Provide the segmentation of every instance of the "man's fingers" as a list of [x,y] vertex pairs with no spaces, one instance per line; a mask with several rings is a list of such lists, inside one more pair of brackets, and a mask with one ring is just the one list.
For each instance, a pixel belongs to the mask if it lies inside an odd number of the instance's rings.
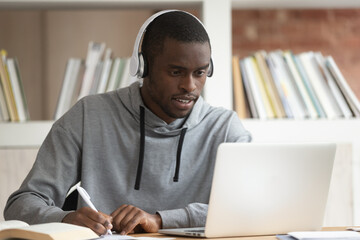
[[140,211],[135,211],[137,210],[133,211],[123,220],[122,225],[122,229],[120,233],[121,235],[125,235],[131,232],[132,231],[140,224],[140,225],[144,223],[144,221],[146,221],[144,217],[144,213]]
[[74,224],[87,227],[92,229],[93,231],[99,235],[105,234],[106,233],[108,229],[112,229],[112,217],[102,213],[99,213],[87,207],[83,207],[74,212],[69,213],[69,214],[64,217],[63,222]]
[[134,232],[143,232],[141,231],[150,232],[157,232],[161,227],[162,222],[160,216],[156,214],[152,215],[136,207],[129,205],[122,205],[111,214],[113,218],[113,223],[114,229],[122,235],[127,234]]

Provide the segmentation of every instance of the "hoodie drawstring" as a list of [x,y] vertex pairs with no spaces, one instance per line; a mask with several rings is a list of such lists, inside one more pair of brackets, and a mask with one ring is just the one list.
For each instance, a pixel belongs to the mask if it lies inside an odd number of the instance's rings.
[[182,147],[184,139],[187,129],[188,128],[183,128],[181,131],[180,139],[179,140],[177,152],[176,167],[175,174],[173,180],[174,182],[178,182],[179,178],[179,174],[181,158]]
[[[140,142],[139,159],[136,178],[135,186],[135,190],[139,190],[140,189],[140,185],[143,166],[144,159],[145,145],[145,108],[141,106],[140,107]],[[179,178],[180,165],[181,161],[181,155],[183,143],[187,129],[188,128],[183,128],[181,131],[177,152],[176,159],[176,163],[175,174],[173,180],[174,182],[178,182]]]
[[137,172],[135,185],[135,189],[138,190],[139,190],[142,172],[144,158],[145,142],[145,111],[144,107],[140,106],[140,142],[139,159]]

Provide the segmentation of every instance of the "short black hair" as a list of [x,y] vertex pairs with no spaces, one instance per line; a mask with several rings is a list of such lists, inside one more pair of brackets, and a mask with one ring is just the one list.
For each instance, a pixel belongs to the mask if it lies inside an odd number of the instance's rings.
[[192,43],[209,43],[210,50],[211,49],[209,37],[203,25],[193,16],[188,13],[181,11],[172,11],[163,14],[159,16],[152,21],[147,28],[143,38],[141,50],[144,55],[146,59],[152,61],[154,57],[158,54],[162,53],[163,47],[164,42],[166,38],[174,39],[181,42]]

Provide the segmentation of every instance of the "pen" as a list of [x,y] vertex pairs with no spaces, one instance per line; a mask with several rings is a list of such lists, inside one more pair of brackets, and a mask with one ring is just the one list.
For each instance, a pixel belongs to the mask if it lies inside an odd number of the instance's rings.
[[[99,211],[95,208],[95,207],[93,203],[90,201],[90,197],[89,195],[84,188],[83,188],[78,185],[76,187],[78,192],[79,192],[80,195],[83,199],[89,206],[89,207],[97,212]],[[107,231],[107,234],[112,235],[112,233],[109,228]]]

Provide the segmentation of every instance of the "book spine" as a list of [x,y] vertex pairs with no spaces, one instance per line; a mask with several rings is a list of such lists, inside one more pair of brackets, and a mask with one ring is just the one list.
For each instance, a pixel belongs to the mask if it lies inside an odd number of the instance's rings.
[[274,81],[272,77],[268,66],[265,60],[267,54],[265,51],[261,50],[262,51],[257,51],[254,55],[258,64],[259,68],[259,70],[262,76],[264,81],[264,85],[270,101],[270,103],[274,112],[276,118],[282,118],[286,117],[286,114],[279,95],[276,88]]
[[334,60],[331,56],[330,56],[326,58],[326,65],[340,87],[353,112],[356,117],[360,117],[360,105],[359,101],[356,96],[353,92],[345,79],[342,74]]
[[234,94],[234,106],[235,110],[238,114],[239,117],[243,119],[247,117],[245,98],[245,95],[243,85],[243,81],[241,76],[240,65],[240,61],[239,57],[235,56],[234,55],[232,59],[233,73],[233,80],[234,90],[233,88]]
[[27,120],[25,107],[24,105],[23,96],[20,87],[20,82],[19,84],[20,79],[18,77],[14,59],[13,59],[8,58],[6,62],[7,67],[9,75],[9,78],[13,92],[14,99],[16,104],[17,108],[18,117],[20,122],[23,122]]
[[264,102],[262,99],[260,89],[259,83],[256,77],[253,67],[252,58],[247,56],[244,60],[244,64],[249,81],[250,89],[251,90],[255,105],[258,112],[258,115],[260,119],[266,119],[268,118],[265,107]]
[[10,120],[13,121],[19,121],[15,102],[15,101],[10,83],[7,70],[5,66],[6,60],[6,54],[3,49],[2,51],[1,49],[0,64],[0,76],[2,84],[7,106],[9,112]]
[[297,68],[294,62],[292,52],[288,51],[284,51],[284,58],[290,70],[290,74],[291,74],[294,80],[296,86],[300,93],[300,96],[305,104],[308,111],[310,117],[313,118],[318,118],[318,114],[311,100],[308,92],[301,78]]

